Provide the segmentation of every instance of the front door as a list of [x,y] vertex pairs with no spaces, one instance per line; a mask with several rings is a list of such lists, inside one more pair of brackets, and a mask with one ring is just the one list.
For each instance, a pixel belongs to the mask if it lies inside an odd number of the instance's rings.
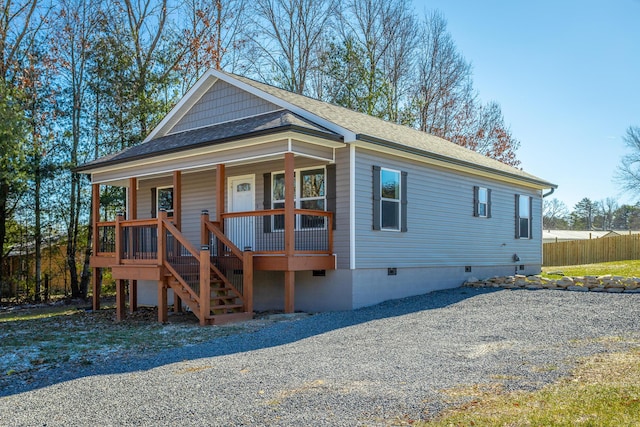
[[[245,175],[247,176],[232,177],[228,178],[229,212],[246,212],[255,210],[255,175]],[[229,218],[225,225],[225,232],[236,246],[241,250],[249,249],[254,250],[255,240],[255,217],[251,216]]]

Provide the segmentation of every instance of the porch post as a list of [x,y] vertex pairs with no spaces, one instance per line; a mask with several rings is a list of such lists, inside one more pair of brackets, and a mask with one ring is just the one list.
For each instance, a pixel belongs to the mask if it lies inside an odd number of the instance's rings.
[[168,320],[168,309],[167,286],[166,280],[164,278],[158,281],[158,321],[161,323],[166,323]]
[[[98,255],[99,247],[99,231],[98,224],[100,217],[99,218],[100,190],[100,184],[92,184],[92,211],[91,215],[92,225],[92,234],[93,238],[92,243],[92,256],[95,257]],[[93,310],[100,310],[100,294],[101,290],[100,275],[100,269],[97,267],[93,267],[92,276],[92,306]]]
[[222,215],[225,211],[225,173],[226,173],[224,164],[217,164],[216,167],[216,219],[220,224],[220,229],[224,231],[224,226],[222,218]]
[[[293,256],[295,251],[295,195],[294,188],[295,182],[294,171],[295,165],[293,153],[289,152],[285,154],[285,213],[284,217],[285,225],[284,235],[285,241],[285,256],[288,258]],[[295,271],[285,271],[284,275],[285,299],[285,312],[290,313],[294,312],[294,305]]]
[[181,171],[174,171],[173,174],[173,220],[175,227],[179,230],[181,230]]
[[[137,219],[137,179],[134,177],[129,179],[128,216],[129,219],[133,220]],[[134,313],[137,309],[137,280],[129,280],[129,312]],[[130,238],[130,241],[133,245],[133,234]]]

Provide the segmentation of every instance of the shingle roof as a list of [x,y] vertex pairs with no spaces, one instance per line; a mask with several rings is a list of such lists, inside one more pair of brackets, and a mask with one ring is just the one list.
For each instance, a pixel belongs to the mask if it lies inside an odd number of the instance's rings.
[[98,166],[105,166],[111,164],[196,148],[201,146],[218,144],[236,139],[291,130],[337,140],[341,139],[339,135],[300,117],[287,110],[281,110],[269,113],[210,126],[163,136],[140,144],[111,155],[102,157],[79,167],[78,172]]
[[426,154],[432,154],[440,158],[483,167],[546,185],[546,188],[556,187],[556,185],[516,168],[503,163],[439,137],[405,126],[390,122],[342,107],[284,90],[240,76],[228,73],[222,73],[269,94],[279,98],[324,119],[334,123],[358,135],[358,139],[366,140],[371,139],[383,140],[417,150]]
[[516,168],[500,162],[441,138],[409,127],[393,123],[339,106],[294,93],[241,76],[216,70],[209,70],[207,79],[214,76],[230,83],[243,86],[258,96],[274,98],[270,100],[281,106],[283,110],[193,130],[156,137],[152,132],[144,143],[80,166],[75,170],[84,171],[97,167],[179,151],[235,140],[263,133],[274,133],[287,130],[310,133],[326,138],[338,140],[342,135],[326,127],[337,128],[341,132],[354,134],[356,139],[390,147],[449,163],[477,169],[494,174],[505,176],[532,183],[541,188],[556,188],[556,185]]

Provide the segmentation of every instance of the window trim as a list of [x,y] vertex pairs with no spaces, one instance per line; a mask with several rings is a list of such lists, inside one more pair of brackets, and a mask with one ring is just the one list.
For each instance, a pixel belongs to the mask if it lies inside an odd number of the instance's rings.
[[168,210],[166,210],[168,218],[172,218],[174,215],[175,207],[173,206],[174,202],[174,196],[175,194],[173,185],[169,185],[165,186],[159,186],[155,188],[155,195],[156,217],[158,217],[160,209],[160,198],[159,198],[161,190],[171,189],[172,195],[172,209]]
[[[322,200],[324,206],[323,211],[327,212],[327,193],[328,189],[327,184],[327,165],[320,165],[318,166],[314,166],[294,169],[294,207],[297,209],[301,209],[301,203],[305,201],[314,200]],[[302,178],[302,172],[308,171],[311,170],[322,170],[324,177],[324,195],[321,197],[310,197],[302,198],[301,195],[302,183],[297,181]],[[286,174],[284,170],[270,172],[270,185],[271,189],[270,193],[271,197],[270,204],[270,209],[281,209],[274,206],[277,203],[285,203],[285,199],[279,200],[274,199],[274,180],[277,174]],[[323,230],[327,228],[327,222],[325,219],[323,227],[310,227],[302,228],[300,222],[301,218],[296,218],[295,230]],[[275,219],[272,217],[271,232],[284,232],[284,228],[276,228]]]
[[[407,190],[407,179],[408,173],[401,170],[374,165],[372,166],[373,182],[372,194],[373,204],[373,230],[389,232],[407,232]],[[393,172],[399,174],[399,199],[382,198],[382,171]],[[382,227],[382,201],[389,201],[399,203],[398,218],[398,228],[394,228]]]
[[[402,228],[402,172],[391,168],[381,167],[380,170],[380,184],[379,188],[380,200],[380,231],[385,231],[400,232]],[[398,198],[396,199],[384,198],[382,190],[382,175],[385,171],[397,174],[398,178]],[[383,217],[383,210],[382,206],[385,201],[390,202],[397,203],[398,207],[398,224],[397,228],[391,228],[382,226],[384,222]]]
[[[489,187],[475,186],[473,188],[474,192],[473,195],[473,216],[480,218],[491,218],[491,196],[492,191]],[[480,214],[481,210],[480,208],[482,203],[480,199],[480,195],[482,194],[482,190],[485,190],[486,194],[486,202],[483,202],[486,206],[484,215]]]
[[[532,197],[520,194],[515,194],[515,239],[521,239],[532,240],[532,234],[533,229],[532,225],[533,213],[533,203]],[[527,228],[528,236],[521,236],[521,219],[528,219],[528,226]],[[520,206],[521,198],[526,198],[528,204],[528,208],[524,214],[521,212]]]

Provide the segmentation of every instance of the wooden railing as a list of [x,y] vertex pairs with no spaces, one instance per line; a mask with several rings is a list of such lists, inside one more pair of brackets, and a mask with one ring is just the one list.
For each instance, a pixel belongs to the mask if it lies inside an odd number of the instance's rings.
[[218,222],[211,222],[207,211],[203,211],[201,217],[201,226],[202,234],[201,241],[202,245],[209,248],[211,269],[242,302],[244,307],[244,311],[249,312],[253,312],[253,252],[250,250],[241,251],[222,231]]
[[[227,213],[222,214],[222,228],[225,234],[237,247],[247,250],[251,250],[255,254],[285,254],[285,240],[286,242],[284,219],[285,209],[275,209],[271,210]],[[295,254],[333,254],[333,213],[319,210],[295,209]]]
[[116,237],[115,226],[115,221],[111,221],[109,222],[98,222],[96,227],[97,231],[95,238],[96,240],[94,247],[96,248],[93,254],[100,256],[114,256],[115,252]]

